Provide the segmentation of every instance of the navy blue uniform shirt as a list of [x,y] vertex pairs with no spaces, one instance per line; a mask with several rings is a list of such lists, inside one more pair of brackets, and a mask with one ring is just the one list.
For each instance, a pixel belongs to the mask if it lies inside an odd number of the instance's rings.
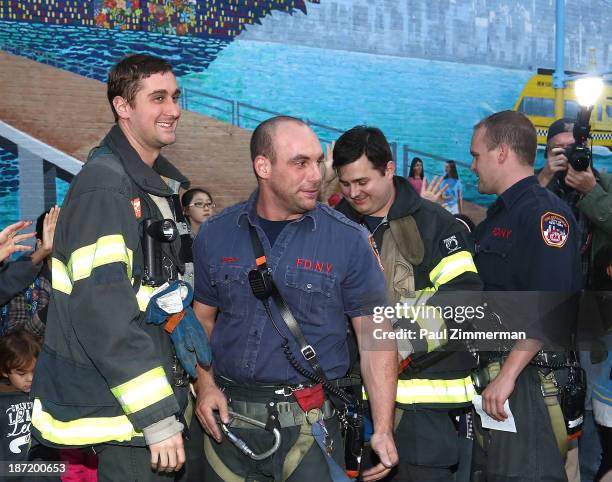
[[[540,316],[551,315],[557,319],[560,315],[548,307],[561,304],[568,295],[580,290],[580,267],[579,238],[576,221],[569,207],[555,195],[539,185],[536,176],[529,176],[515,184],[500,195],[487,211],[487,218],[475,229],[476,254],[474,258],[479,273],[487,291],[501,291],[526,292],[505,299],[514,303],[513,310],[522,309],[527,316],[535,315],[538,310]],[[550,292],[564,292],[557,297],[558,301],[552,304]]]
[[[386,305],[384,277],[368,240],[367,231],[328,206],[317,203],[316,208],[284,227],[272,248],[260,226],[256,210],[257,190],[247,201],[229,208],[202,225],[194,244],[195,278],[195,300],[219,309],[211,339],[214,373],[240,383],[296,384],[306,380],[288,363],[282,349],[282,340],[267,317],[262,302],[255,298],[248,283],[248,272],[255,268],[255,257],[249,234],[249,223],[256,227],[277,287],[291,309],[306,339],[315,349],[328,378],[333,379],[345,376],[349,367],[347,340],[347,318],[371,315],[375,306]],[[303,366],[309,368],[278,312],[271,302],[275,322],[290,341],[293,353]]]

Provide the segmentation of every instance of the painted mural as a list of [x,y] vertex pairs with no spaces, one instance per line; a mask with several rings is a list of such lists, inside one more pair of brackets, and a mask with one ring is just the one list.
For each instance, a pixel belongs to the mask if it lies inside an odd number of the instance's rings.
[[231,39],[240,34],[244,27],[253,23],[258,23],[260,18],[276,10],[289,13],[299,11],[306,14],[306,0],[203,0],[99,0],[89,1],[67,0],[53,0],[42,2],[35,0],[4,0],[2,6],[2,18],[9,20],[54,25],[90,26],[112,29],[152,32],[170,35],[194,35],[210,38]]
[[[130,52],[146,52],[170,59],[184,93],[183,108],[251,129],[267,111],[308,118],[323,141],[331,141],[343,130],[362,123],[379,126],[393,143],[400,168],[415,154],[425,158],[427,174],[442,174],[445,159],[457,160],[467,199],[485,205],[491,200],[477,193],[475,177],[469,170],[469,143],[473,124],[494,111],[513,108],[523,88],[538,67],[551,67],[554,61],[548,54],[554,31],[537,29],[539,15],[551,13],[549,0],[485,0],[461,7],[462,2],[331,0],[49,0],[0,0],[0,49],[104,82],[111,64]],[[591,51],[591,66],[612,71],[612,35],[605,25],[610,15],[605,3],[568,0],[569,11],[589,2],[590,11],[569,34],[571,68],[584,67]],[[19,215],[17,158],[0,143],[0,224],[16,219]],[[537,63],[526,66],[524,57],[512,59],[520,45],[513,43],[515,30],[528,36],[520,41],[534,41]],[[612,158],[603,150],[595,159],[601,169],[612,169]],[[467,57],[462,51],[462,44],[478,44],[483,51]],[[591,44],[574,32],[582,29],[580,22],[588,23]],[[427,50],[416,50],[426,35],[431,35]],[[593,30],[599,8],[602,28]],[[66,187],[58,181],[60,202]],[[431,33],[435,23],[445,35]],[[578,55],[577,38],[585,54]],[[509,6],[519,5],[514,13]]]

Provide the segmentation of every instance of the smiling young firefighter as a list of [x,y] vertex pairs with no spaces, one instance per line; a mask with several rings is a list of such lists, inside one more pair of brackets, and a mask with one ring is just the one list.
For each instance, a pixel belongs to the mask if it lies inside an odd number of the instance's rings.
[[169,334],[161,327],[145,323],[145,311],[153,289],[177,278],[185,267],[179,256],[180,244],[176,229],[178,188],[188,182],[159,152],[162,147],[175,142],[175,130],[180,114],[178,103],[179,90],[170,65],[165,60],[145,55],[135,55],[124,58],[109,73],[108,96],[117,123],[89,157],[88,161],[72,183],[64,204],[56,233],[52,265],[52,295],[44,347],[38,360],[32,391],[34,402],[31,433],[43,444],[58,447],[81,447],[98,453],[100,480],[167,480],[160,472],[180,470],[185,459],[180,418],[186,402],[187,378],[178,364]]
[[[415,359],[430,352],[429,359],[418,371],[409,367],[400,374],[396,399],[396,437],[400,460],[394,480],[449,480],[459,457],[457,432],[453,419],[470,405],[474,391],[469,372],[474,364],[474,357],[461,346],[453,352],[442,352],[448,341],[449,328],[463,326],[450,317],[443,317],[444,293],[480,291],[481,285],[472,257],[472,249],[464,229],[452,216],[438,205],[422,199],[404,178],[396,176],[389,144],[378,128],[359,126],[344,133],[336,142],[333,153],[333,166],[338,174],[344,199],[336,208],[351,219],[364,224],[370,231],[381,257],[390,305],[403,307],[394,328],[402,339],[398,339],[398,350],[404,359],[414,354]],[[412,340],[407,339],[409,331],[413,333]],[[441,310],[427,309],[436,306]]]

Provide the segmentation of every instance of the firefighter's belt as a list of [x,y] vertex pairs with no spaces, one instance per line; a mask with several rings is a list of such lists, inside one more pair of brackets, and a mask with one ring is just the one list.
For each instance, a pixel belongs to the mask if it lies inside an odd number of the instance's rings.
[[[325,400],[322,409],[316,409],[310,410],[306,415],[300,407],[297,402],[276,402],[275,405],[278,412],[278,418],[281,428],[297,426],[302,426],[307,419],[311,423],[316,423],[321,417],[326,420],[334,416],[335,412],[333,406],[329,400]],[[230,400],[229,405],[232,410],[239,414],[261,422],[266,423],[269,416],[268,404],[257,402]],[[244,428],[253,428],[253,426],[248,424],[242,424],[240,420],[236,419],[232,425],[233,427]]]

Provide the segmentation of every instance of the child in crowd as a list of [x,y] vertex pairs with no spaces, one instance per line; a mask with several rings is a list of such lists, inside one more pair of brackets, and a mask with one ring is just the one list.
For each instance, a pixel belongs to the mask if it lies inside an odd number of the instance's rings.
[[67,463],[67,472],[58,477],[44,477],[40,480],[70,482],[97,482],[97,460],[95,456],[83,452],[79,449],[67,449],[57,450],[31,443],[30,428],[31,423],[32,403],[29,397],[36,361],[41,348],[41,339],[24,328],[17,328],[0,338],[0,374],[3,378],[0,387],[0,461],[55,461],[60,460]]
[[24,330],[15,330],[0,339],[0,375],[2,379],[0,385],[0,460],[9,461],[27,461],[30,442],[30,426],[32,406],[29,396],[36,359],[41,349],[41,344],[39,338]]

